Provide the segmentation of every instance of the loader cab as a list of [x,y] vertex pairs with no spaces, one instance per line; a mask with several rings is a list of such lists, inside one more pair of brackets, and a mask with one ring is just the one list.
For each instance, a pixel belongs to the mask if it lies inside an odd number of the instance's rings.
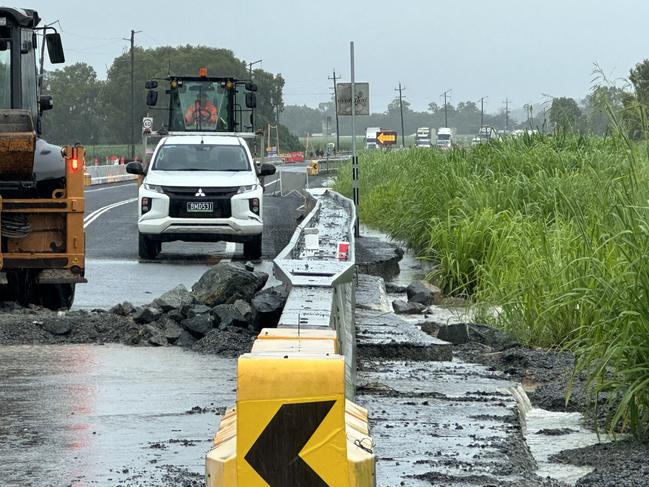
[[37,33],[40,29],[45,35],[45,39],[52,63],[61,63],[65,61],[59,34],[55,32],[48,33],[52,28],[47,27],[41,28],[37,27],[40,19],[37,12],[27,9],[0,7],[0,110],[25,110],[30,114],[38,132],[40,133],[40,125],[39,121],[42,111],[52,108],[52,102],[51,97],[45,96],[38,97],[38,80],[36,63]]

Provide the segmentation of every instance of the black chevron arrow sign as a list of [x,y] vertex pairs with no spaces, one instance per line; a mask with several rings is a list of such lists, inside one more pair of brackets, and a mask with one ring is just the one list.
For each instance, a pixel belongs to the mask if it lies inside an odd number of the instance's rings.
[[272,487],[327,487],[327,483],[298,455],[318,428],[333,406],[335,401],[288,404],[283,404],[247,453],[245,459],[260,476]]

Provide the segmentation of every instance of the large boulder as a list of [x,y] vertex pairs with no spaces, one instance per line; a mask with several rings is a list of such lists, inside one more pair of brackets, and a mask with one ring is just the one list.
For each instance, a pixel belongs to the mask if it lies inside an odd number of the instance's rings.
[[264,328],[273,328],[277,326],[288,297],[288,289],[286,285],[282,285],[266,289],[257,293],[252,300],[251,304],[256,316],[256,324],[259,329]]
[[394,300],[392,304],[394,309],[395,313],[400,314],[421,314],[427,307],[419,303],[413,302],[407,302],[403,300]]
[[164,312],[168,312],[175,309],[179,309],[184,305],[193,303],[193,297],[184,285],[181,284],[168,291],[155,300],[154,300],[153,304]]
[[454,323],[440,326],[437,334],[437,338],[456,345],[468,343],[469,339],[469,329],[467,323]]
[[108,312],[121,316],[128,316],[136,312],[135,306],[129,302],[126,301],[116,305],[111,308]]
[[268,278],[268,274],[261,272],[251,272],[242,265],[237,263],[227,262],[229,263],[220,263],[208,270],[192,288],[192,293],[196,301],[211,307],[223,304],[232,304],[238,300],[251,301],[256,292],[263,288]]
[[440,303],[442,298],[442,291],[437,287],[425,281],[414,281],[408,286],[406,291],[409,302],[419,303],[426,306]]
[[254,317],[253,311],[250,305],[246,302],[242,300],[238,300],[233,304],[223,304],[215,306],[211,312],[214,324],[221,329],[234,326],[245,328],[252,324]]
[[147,306],[138,309],[133,316],[134,321],[139,324],[148,324],[153,322],[157,320],[162,314],[161,310],[157,308],[149,306]]
[[183,327],[194,335],[200,337],[206,335],[213,327],[213,323],[211,318],[209,314],[201,314],[193,317],[185,319],[182,323]]

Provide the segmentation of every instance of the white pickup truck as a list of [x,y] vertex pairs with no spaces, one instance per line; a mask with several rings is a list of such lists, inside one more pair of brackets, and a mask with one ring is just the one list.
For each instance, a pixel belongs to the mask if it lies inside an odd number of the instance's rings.
[[258,177],[275,174],[275,165],[262,164],[257,168],[246,142],[238,136],[191,135],[165,137],[157,145],[146,173],[141,163],[133,161],[126,166],[127,172],[145,176],[139,191],[138,220],[139,245],[138,252],[141,259],[153,259],[160,253],[162,243],[174,241],[203,242],[229,241],[243,243],[245,259],[260,259],[262,250],[263,214],[263,189]]

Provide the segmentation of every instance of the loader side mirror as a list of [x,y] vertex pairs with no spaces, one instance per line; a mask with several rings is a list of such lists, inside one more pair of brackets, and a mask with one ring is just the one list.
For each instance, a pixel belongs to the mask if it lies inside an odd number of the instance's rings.
[[256,108],[257,105],[256,100],[256,94],[252,92],[248,93],[246,93],[245,101],[246,105],[246,107],[252,109]]
[[154,90],[150,90],[147,94],[146,103],[147,106],[152,107],[156,105],[157,104],[158,96],[158,92]]
[[51,64],[59,64],[65,62],[65,57],[61,40],[60,33],[50,33],[45,36],[46,40],[47,48]]
[[126,164],[126,172],[130,174],[139,175],[144,175],[144,168],[141,162],[137,161],[133,161]]
[[272,175],[276,173],[276,166],[266,163],[262,163],[260,166],[259,170],[259,174],[262,176],[268,176]]
[[154,90],[158,88],[158,82],[155,80],[150,80],[145,83],[145,89],[150,90]]

